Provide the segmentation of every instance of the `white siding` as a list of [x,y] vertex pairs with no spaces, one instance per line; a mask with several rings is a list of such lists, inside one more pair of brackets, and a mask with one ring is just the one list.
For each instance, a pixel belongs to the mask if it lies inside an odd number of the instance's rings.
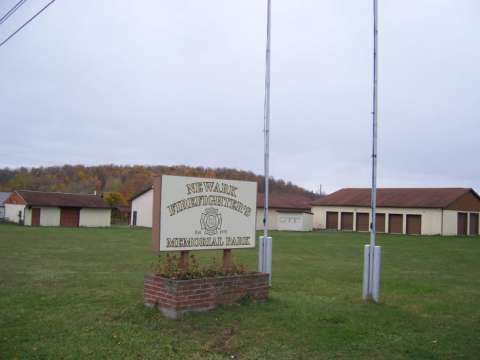
[[304,218],[304,231],[312,231],[313,229],[313,214],[309,213],[305,213],[303,214]]
[[27,206],[24,211],[25,211],[24,218],[24,225],[31,226],[32,213],[31,209]]
[[[290,212],[292,213],[284,212],[279,212],[275,209],[269,209],[269,230],[297,231],[311,231],[313,222],[313,215],[306,213]],[[257,208],[256,229],[259,230],[263,230],[264,208]]]
[[[268,222],[268,226],[269,230],[278,230],[278,215],[279,213],[274,209],[270,209],[269,207],[268,216],[269,220]],[[256,219],[256,229],[259,230],[263,230],[264,226],[263,222],[264,216],[264,209],[262,208],[257,208]]]
[[278,230],[298,231],[302,231],[303,229],[303,218],[302,213],[286,213],[282,212],[278,214]]
[[148,227],[152,228],[153,210],[153,190],[149,190],[143,194],[133,200],[131,204],[131,215],[130,224],[132,224],[133,219],[133,215],[136,210],[137,214],[137,221],[136,226]]
[[457,235],[458,212],[458,211],[447,210],[443,210],[443,234],[446,235]]
[[18,214],[20,210],[22,213],[22,218],[23,220],[25,205],[15,204],[10,204],[6,203],[5,206],[5,216],[6,220],[17,223],[19,223],[19,219]]
[[40,211],[40,225],[43,226],[59,226],[60,224],[60,208],[56,207],[42,207]]
[[79,226],[92,227],[109,227],[111,224],[111,209],[101,209],[81,208],[80,213]]
[[[425,235],[437,235],[442,234],[442,209],[430,209],[426,210],[418,209],[412,209],[406,211],[410,214],[417,214],[422,215],[421,224],[421,233]],[[405,223],[404,227],[406,228],[406,218]]]
[[305,213],[297,213],[293,212],[291,213],[282,212],[278,214],[278,230],[291,231],[312,231],[312,215]]

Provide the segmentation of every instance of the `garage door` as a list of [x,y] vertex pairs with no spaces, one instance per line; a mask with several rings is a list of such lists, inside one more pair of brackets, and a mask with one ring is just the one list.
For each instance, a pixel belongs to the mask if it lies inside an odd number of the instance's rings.
[[79,220],[80,210],[76,208],[63,208],[61,209],[60,220],[60,226],[69,227],[78,227],[79,225]]
[[421,215],[407,215],[406,220],[407,221],[406,228],[407,234],[420,235],[421,233]]
[[473,213],[471,213],[470,216],[470,235],[479,235],[479,214]]
[[337,230],[338,228],[338,212],[327,212],[327,229],[333,230]]
[[353,213],[349,212],[342,212],[341,215],[341,229],[344,230],[348,230],[352,231],[353,229]]
[[457,216],[457,235],[467,235],[467,213],[461,213],[459,212]]
[[376,231],[382,233],[386,232],[385,231],[385,223],[386,221],[385,214],[381,213],[377,213],[376,216]]
[[40,226],[40,213],[41,209],[39,208],[32,208],[32,218],[31,225],[34,226]]
[[356,230],[359,231],[369,231],[369,213],[357,213],[356,216]]
[[389,214],[389,233],[400,234],[404,233],[403,232],[403,215],[401,214]]

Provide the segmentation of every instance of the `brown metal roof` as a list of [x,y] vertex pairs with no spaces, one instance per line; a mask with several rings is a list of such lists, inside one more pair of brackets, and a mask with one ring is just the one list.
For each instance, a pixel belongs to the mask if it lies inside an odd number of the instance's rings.
[[[307,196],[302,195],[298,194],[276,194],[274,193],[269,195],[269,208],[276,209],[283,209],[305,211],[311,211],[311,205],[312,199]],[[264,208],[264,194],[260,192],[257,196],[257,208]]]
[[[446,208],[453,202],[467,193],[472,192],[478,197],[474,190],[469,188],[379,188],[377,191],[377,206],[382,207],[415,208]],[[344,188],[320,199],[313,201],[311,205],[326,206],[353,206],[370,207],[371,197],[371,188]]]
[[[282,213],[302,213],[314,215],[313,214],[311,211],[307,210],[297,209],[299,210],[293,209],[275,209],[277,212]],[[263,206],[262,207],[263,209]]]
[[41,206],[64,207],[89,208],[110,208],[110,206],[98,195],[50,192],[46,192],[25,190],[17,190],[16,193],[22,197],[28,206]]

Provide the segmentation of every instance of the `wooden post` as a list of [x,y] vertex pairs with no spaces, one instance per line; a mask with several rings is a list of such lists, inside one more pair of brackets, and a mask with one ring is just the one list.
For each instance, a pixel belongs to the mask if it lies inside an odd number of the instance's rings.
[[153,214],[152,223],[152,249],[155,253],[160,251],[160,227],[161,205],[161,196],[162,180],[161,176],[154,178],[153,187],[153,211],[152,216]]
[[223,252],[223,270],[226,271],[227,271],[231,269],[233,264],[232,257],[232,250],[230,249],[224,249]]
[[180,258],[179,263],[180,269],[186,272],[189,268],[189,251],[181,251],[180,254]]

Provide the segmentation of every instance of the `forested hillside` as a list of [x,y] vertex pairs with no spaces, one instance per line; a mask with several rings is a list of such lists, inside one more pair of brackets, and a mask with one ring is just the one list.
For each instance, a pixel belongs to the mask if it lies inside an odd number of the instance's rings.
[[[259,192],[263,192],[264,188],[263,177],[250,172],[226,168],[212,168],[181,166],[129,166],[107,165],[94,166],[72,165],[63,166],[9,169],[9,168],[0,169],[0,191],[10,191],[16,189],[23,189],[47,191],[90,193],[97,191],[97,193],[120,193],[124,199],[128,199],[134,194],[150,185],[154,176],[164,174],[205,177],[212,177],[241,180],[257,181]],[[284,180],[271,179],[270,188],[272,192],[302,194],[310,197],[314,197],[313,193]]]

